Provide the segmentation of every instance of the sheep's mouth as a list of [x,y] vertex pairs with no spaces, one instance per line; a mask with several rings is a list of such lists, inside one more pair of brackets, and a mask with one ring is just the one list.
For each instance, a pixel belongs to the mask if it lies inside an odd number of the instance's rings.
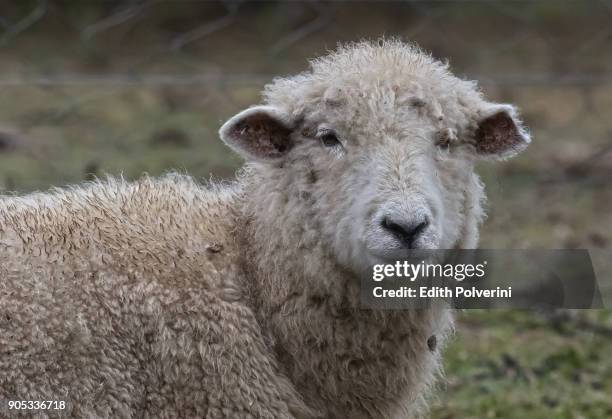
[[433,238],[425,237],[414,242],[409,248],[400,240],[390,237],[386,237],[382,239],[374,237],[364,243],[367,254],[373,258],[383,261],[386,260],[390,261],[407,258],[411,258],[415,256],[426,256],[438,248],[436,240]]
[[390,249],[373,249],[368,252],[372,260],[377,263],[390,264],[400,261],[417,261],[428,260],[437,255],[438,249],[422,247],[423,248],[404,249],[406,248]]

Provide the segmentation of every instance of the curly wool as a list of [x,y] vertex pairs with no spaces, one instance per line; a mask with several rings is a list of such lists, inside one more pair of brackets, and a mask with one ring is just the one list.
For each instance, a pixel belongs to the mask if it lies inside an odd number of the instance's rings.
[[[293,266],[288,264],[279,269],[270,258],[262,273],[252,266],[257,247],[241,245],[236,229],[249,227],[235,222],[242,216],[236,210],[245,195],[240,184],[205,188],[186,176],[171,175],[158,179],[145,178],[132,183],[117,179],[21,198],[0,199],[0,305],[3,309],[0,318],[0,398],[27,400],[66,400],[67,409],[63,414],[73,417],[246,417],[269,418],[296,417],[341,417],[356,391],[372,400],[359,402],[369,415],[383,418],[411,384],[415,399],[408,404],[419,403],[437,362],[426,342],[439,320],[428,311],[380,316],[359,310],[351,300],[358,290],[345,283],[340,290],[327,290],[306,282],[298,287],[299,269],[313,269],[321,256],[320,275],[335,275],[340,282],[353,280],[317,252]],[[265,282],[284,274],[285,284],[267,289],[263,283],[257,291],[253,275]],[[253,305],[254,297],[272,299],[259,309]],[[366,373],[377,375],[374,381],[360,377]],[[290,287],[290,296],[278,300]]]
[[239,251],[232,234],[232,215],[236,192],[234,187],[206,189],[185,176],[172,175],[156,180],[148,178],[132,183],[117,179],[54,192],[0,200],[0,330],[0,400],[65,400],[68,407],[62,414],[73,417],[291,417],[307,410],[268,350],[253,312],[244,302],[236,279],[239,275]]

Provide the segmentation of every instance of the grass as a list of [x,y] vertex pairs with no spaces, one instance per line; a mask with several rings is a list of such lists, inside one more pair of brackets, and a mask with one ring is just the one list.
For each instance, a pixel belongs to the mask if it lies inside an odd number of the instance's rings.
[[[571,324],[553,325],[547,317],[534,312],[519,310],[469,310],[460,314],[456,338],[446,350],[445,363],[447,374],[443,396],[435,402],[431,417],[440,419],[461,418],[569,418],[607,418],[612,416],[612,360],[607,354],[612,348],[612,338],[581,329]],[[589,313],[600,317],[598,321],[612,324],[612,316],[609,310]]]

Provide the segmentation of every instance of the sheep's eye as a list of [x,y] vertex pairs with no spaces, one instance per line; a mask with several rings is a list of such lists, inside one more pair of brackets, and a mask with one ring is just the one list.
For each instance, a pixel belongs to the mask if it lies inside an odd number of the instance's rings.
[[337,136],[334,132],[330,130],[331,131],[326,131],[322,133],[318,136],[322,144],[326,147],[333,147],[341,145],[341,144]]

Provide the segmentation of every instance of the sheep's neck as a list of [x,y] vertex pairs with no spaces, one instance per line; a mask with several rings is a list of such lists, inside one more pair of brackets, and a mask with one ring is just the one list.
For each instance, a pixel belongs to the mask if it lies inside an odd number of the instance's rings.
[[331,412],[337,411],[341,417],[351,411],[356,415],[365,412],[388,414],[388,407],[397,404],[397,409],[419,402],[424,384],[429,383],[437,361],[437,353],[428,348],[427,340],[439,330],[441,313],[430,311],[367,311],[359,308],[359,282],[356,277],[339,267],[330,256],[322,243],[304,242],[301,235],[308,220],[285,216],[275,217],[264,205],[256,188],[252,188],[253,200],[246,195],[244,205],[245,210],[239,225],[246,226],[240,238],[246,251],[244,259],[245,283],[249,290],[252,305],[285,372],[304,396],[308,403]]

